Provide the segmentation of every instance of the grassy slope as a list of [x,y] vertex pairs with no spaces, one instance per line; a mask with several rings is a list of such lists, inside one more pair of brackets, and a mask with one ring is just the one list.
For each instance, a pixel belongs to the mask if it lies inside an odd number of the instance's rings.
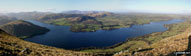
[[123,44],[111,49],[96,49],[82,50],[82,52],[91,52],[98,53],[102,52],[109,53],[114,53],[124,50],[128,50],[130,54],[131,53],[134,51],[138,51],[140,49],[154,48],[149,45],[153,45],[151,44],[155,43],[165,38],[168,38],[169,36],[173,36],[181,33],[185,31],[185,29],[186,29],[190,26],[190,22],[187,22],[186,20],[186,22],[174,24],[167,25],[165,26],[169,28],[169,29],[168,31],[162,32],[158,32],[154,33],[144,36],[139,37],[132,39],[131,39],[128,41],[123,43]]
[[[130,54],[134,51],[138,51],[142,49],[153,48],[153,49],[149,51],[139,52],[145,55],[147,53],[156,53],[152,51],[158,51],[161,49],[159,48],[164,48],[164,49],[161,50],[166,50],[165,47],[166,47],[165,45],[167,45],[170,40],[167,41],[163,43],[161,41],[165,40],[163,38],[167,39],[170,38],[173,39],[172,42],[170,42],[170,44],[183,43],[181,42],[185,43],[187,41],[177,42],[173,42],[173,41],[177,41],[175,37],[175,40],[174,37],[172,38],[172,36],[179,34],[183,34],[190,25],[190,23],[188,22],[183,22],[185,23],[180,23],[176,24],[166,25],[166,27],[169,27],[169,30],[164,32],[160,32],[154,33],[144,36],[142,36],[124,43],[123,44],[111,49],[96,49],[84,50],[80,52],[75,51],[71,51],[47,46],[33,43],[22,40],[17,38],[18,37],[11,36],[3,32],[0,33],[0,56],[3,55],[12,55],[16,56],[17,55],[21,56],[21,55],[25,56],[28,55],[32,56],[37,55],[52,55],[56,56],[60,55],[61,56],[66,55],[70,56],[83,55],[98,55],[97,53],[105,54],[106,53],[114,53],[118,52],[122,50],[126,51],[128,52],[123,52],[117,55],[125,55]],[[181,38],[181,37],[177,40],[186,40],[185,38]],[[165,54],[169,53],[172,51],[167,51],[169,52],[162,53]],[[156,44],[162,44],[160,43],[164,44],[161,46]],[[182,48],[178,47],[183,50],[186,48]],[[22,50],[25,50],[26,48],[26,51],[22,52]],[[187,44],[183,44],[184,47]],[[173,47],[173,45],[169,46],[172,47]],[[160,52],[164,52],[162,51],[160,51]],[[173,49],[168,49],[171,50]]]
[[[91,56],[93,55],[97,55],[101,54],[104,55],[104,53],[109,53],[118,52],[122,50],[128,51],[127,50],[127,48],[129,52],[124,52],[118,55],[126,55],[130,53],[132,53],[132,51],[138,51],[139,48],[143,49],[152,48],[153,48],[152,50],[143,52],[140,52],[140,56],[142,54],[146,55],[144,54],[149,53],[155,53],[159,50],[168,50],[165,48],[170,48],[174,46],[175,46],[176,49],[167,49],[171,51],[164,52],[162,51],[158,51],[163,53],[161,54],[166,54],[174,51],[177,50],[179,51],[184,50],[186,49],[186,45],[188,40],[187,41],[186,37],[184,38],[178,37],[180,36],[186,36],[181,34],[187,34],[188,32],[188,27],[191,27],[187,25],[191,23],[186,22],[182,22],[184,23],[181,23],[169,25],[170,26],[168,31],[163,32],[163,33],[172,32],[180,32],[176,34],[172,34],[171,37],[164,37],[166,38],[160,41],[159,40],[154,43],[149,45],[147,41],[141,40],[134,40],[127,42],[126,42],[119,46],[112,49],[107,49],[103,50],[101,49],[85,50],[80,52],[76,51],[71,51],[47,46],[33,43],[25,41],[13,36],[7,34],[3,32],[0,33],[0,55],[15,55],[13,56],[19,55],[17,56],[24,55],[24,56],[29,55],[33,56],[36,55],[52,55],[56,56],[61,55],[61,56],[66,55],[70,56],[83,55],[81,56],[87,55]],[[154,33],[152,34],[151,34],[146,37],[139,37],[145,39],[147,39],[148,36],[162,36],[161,33]],[[22,50],[26,50],[24,51],[22,53]],[[180,43],[184,43],[185,44],[180,44]],[[168,45],[168,44],[172,44],[173,45]],[[181,42],[177,41],[180,40]],[[163,43],[162,44],[162,45],[159,44]],[[185,48],[180,48],[183,47]],[[177,46],[176,44],[177,42]],[[190,32],[190,29],[189,30]],[[173,36],[174,35],[176,36]]]
[[[94,54],[83,52],[83,53],[81,52],[71,51],[57,48],[53,47],[51,47],[43,45],[38,44],[25,41],[18,38],[10,35],[6,33],[2,32],[0,32],[0,56],[4,55],[7,56],[5,55],[10,56],[10,55],[17,56],[34,56],[38,55],[42,56],[40,55],[46,56],[51,55],[56,56],[60,56],[58,55],[62,56],[66,55],[67,56],[73,56],[82,55],[86,55],[90,56]],[[26,51],[21,51],[24,50]]]
[[[176,25],[180,25],[176,27],[173,27],[172,30],[176,32],[171,32],[170,36],[171,35],[173,36],[165,37],[164,39],[157,41],[154,43],[150,45],[146,48],[144,48],[140,46],[138,47],[141,48],[142,48],[142,51],[139,51],[137,47],[137,50],[133,50],[135,51],[134,55],[137,56],[158,56],[163,55],[161,56],[166,55],[164,56],[169,55],[171,56],[174,55],[173,52],[180,51],[185,51],[188,47],[188,38],[191,30],[190,25],[191,27],[190,22],[187,22],[188,23],[186,24],[185,24],[186,22],[184,22],[184,25],[183,23],[179,24],[174,24],[170,26]],[[133,55],[132,52],[128,51],[130,50],[129,48],[127,52],[127,50],[124,51],[120,53],[116,54],[116,56],[131,55]],[[145,50],[143,51],[143,49],[149,49],[147,48],[153,48],[150,50]],[[177,34],[176,34],[177,32],[176,31],[180,32]],[[189,23],[189,25],[187,25],[187,24]],[[178,30],[175,30],[176,29]]]

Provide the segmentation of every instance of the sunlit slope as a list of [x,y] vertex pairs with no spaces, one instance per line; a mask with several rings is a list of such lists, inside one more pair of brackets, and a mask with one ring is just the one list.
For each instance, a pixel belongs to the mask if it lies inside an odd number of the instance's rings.
[[1,30],[0,31],[0,56],[12,56],[10,55],[17,56],[50,56],[48,55],[53,56],[60,56],[58,55],[63,56],[75,56],[79,55],[78,56],[82,55],[83,56],[88,55],[86,56],[91,56],[94,54],[82,52],[78,52],[66,50],[53,47],[46,46],[42,45],[29,42],[22,40],[14,36],[12,36],[6,33]]
[[[116,55],[133,55],[137,53],[138,52],[143,52],[145,51],[156,50],[154,49],[165,43],[163,43],[159,42],[162,41],[164,39],[173,37],[174,36],[181,35],[185,33],[185,34],[188,34],[191,24],[190,23],[187,19],[185,22],[178,23],[172,24],[168,24],[164,26],[168,28],[168,30],[167,31],[161,32],[157,32],[143,36],[137,37],[130,39],[129,39],[126,41],[115,45],[107,48],[99,49],[88,49],[82,50],[80,51],[87,52],[102,53],[108,53],[108,54],[112,53]],[[173,42],[166,42],[166,44],[173,43],[169,46],[174,46],[178,47],[180,51],[181,50],[185,50],[186,49],[180,46],[176,46],[177,45]],[[170,53],[174,51],[168,51],[173,49],[161,49],[161,50],[166,51],[168,52],[162,53],[162,55],[165,55]],[[189,41],[185,42],[187,41],[183,42],[176,42],[179,43],[186,43]],[[155,52],[151,53],[148,54],[150,54],[154,55]],[[185,46],[189,44],[181,44]],[[159,49],[160,51],[160,49],[159,48],[156,52],[156,54]],[[148,53],[143,53],[142,53],[143,55]],[[174,41],[172,40],[174,39],[170,40],[168,41]],[[166,46],[161,46],[164,47]],[[186,36],[188,35],[184,35]],[[182,37],[184,37],[183,35]],[[176,50],[175,48],[174,50]]]
[[[140,47],[136,46],[138,47],[134,49],[129,49],[122,51],[119,52],[114,55],[117,56],[122,56],[126,55],[141,56],[161,56],[159,55],[166,56],[171,56],[175,55],[174,52],[180,51],[184,51],[188,49],[189,48],[191,47],[188,47],[190,39],[189,41],[189,38],[191,31],[191,27],[190,22],[183,22],[185,23],[174,24],[170,26],[173,27],[171,26],[176,26],[178,27],[171,28],[169,29],[174,31],[173,32],[169,32],[173,34],[174,35],[170,36],[163,37],[164,39],[159,40],[161,41],[157,41],[152,44],[151,44],[146,47],[138,46]],[[158,38],[157,36],[156,40]],[[177,26],[178,25],[180,26]],[[176,32],[177,31],[179,32]],[[179,34],[176,34],[177,33]]]

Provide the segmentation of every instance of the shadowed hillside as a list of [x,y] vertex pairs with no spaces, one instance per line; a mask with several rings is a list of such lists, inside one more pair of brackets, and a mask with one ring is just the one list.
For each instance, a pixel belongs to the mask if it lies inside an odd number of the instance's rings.
[[[191,53],[191,33],[189,36],[189,39],[187,51]],[[190,53],[189,56],[191,55]]]
[[188,50],[191,51],[191,36],[190,34],[189,39]]
[[0,29],[1,29],[10,34],[15,36],[24,37],[29,37],[34,35],[41,34],[48,32],[49,30],[43,27],[38,26],[33,24],[32,23],[21,20],[17,20],[17,21],[10,22],[1,26],[0,25]]

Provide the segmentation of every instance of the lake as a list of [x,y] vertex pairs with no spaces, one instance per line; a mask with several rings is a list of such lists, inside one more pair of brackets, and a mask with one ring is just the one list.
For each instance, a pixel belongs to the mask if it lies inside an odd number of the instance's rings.
[[155,32],[162,32],[167,30],[169,30],[162,25],[166,24],[170,24],[182,22],[185,20],[174,19],[172,20],[166,21],[154,22],[150,22],[150,24],[136,25],[134,25],[128,28],[123,28],[112,30],[98,30],[95,32],[71,32],[70,30],[70,26],[60,26],[48,24],[39,22],[40,21],[30,20],[25,20],[27,21],[40,26],[42,27],[46,27],[46,28],[50,29],[50,31],[44,34],[35,36],[30,38],[24,39],[24,40],[28,41],[45,45],[52,46],[60,48],[69,49],[74,49],[84,47],[104,47],[111,46],[113,45],[127,40],[127,38],[131,38],[141,36]]

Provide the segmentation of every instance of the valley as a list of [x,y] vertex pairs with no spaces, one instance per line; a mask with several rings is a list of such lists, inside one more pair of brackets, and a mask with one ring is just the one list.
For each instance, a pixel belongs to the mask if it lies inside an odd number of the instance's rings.
[[0,0],[0,56],[191,56],[191,0]]
[[[184,21],[185,20],[175,19],[173,20],[157,22],[152,22],[148,24],[138,25],[132,25],[132,27],[127,28],[123,28],[112,30],[98,30],[95,32],[74,32],[70,31],[70,27],[72,26],[60,26],[48,24],[39,22],[40,21],[30,20],[25,20],[27,21],[40,26],[43,27],[45,27],[51,30],[45,34],[39,35],[40,36],[35,36],[31,38],[27,38],[23,40],[25,40],[37,43],[46,45],[53,46],[66,49],[74,49],[87,48],[91,47],[92,48],[100,48],[114,45],[115,44],[125,41],[129,38],[135,38],[133,37],[143,36],[147,34],[150,34],[154,32],[163,32],[169,29],[167,29],[167,28],[162,25],[168,24],[179,23]],[[74,44],[81,44],[79,45],[72,45]],[[84,45],[81,45],[82,44]]]
[[[176,18],[180,18],[183,16],[169,15],[152,14],[135,14],[137,13],[133,14],[117,14],[106,12],[108,13],[104,12],[98,12],[100,13],[91,14],[87,13],[89,14],[52,14],[42,17],[37,20],[39,20],[46,23],[58,25],[66,25],[71,26],[70,30],[74,32],[94,32],[98,30],[109,30],[121,28],[127,28],[133,25],[140,24],[147,24],[151,22],[164,21]],[[91,16],[93,15],[100,15],[98,16]],[[57,19],[54,19],[55,18]]]
[[[71,13],[49,13],[38,16],[33,18],[33,16],[27,16],[31,18],[29,19],[23,17],[22,19],[11,15],[5,17],[11,19],[4,19],[3,16],[0,16],[0,19],[8,21],[6,21],[0,25],[1,32],[0,35],[1,40],[0,41],[0,55],[12,55],[16,56],[25,55],[38,55],[42,56],[51,55],[55,56],[60,55],[71,55],[78,56],[76,55],[87,56],[95,56],[99,55],[104,56],[112,56],[139,55],[137,56],[147,53],[148,56],[157,55],[173,55],[172,52],[186,50],[187,42],[187,36],[182,36],[188,33],[191,25],[190,20],[190,15],[164,14],[150,14],[140,13],[124,14],[105,12],[86,12],[74,13],[70,14]],[[152,51],[157,51],[158,48],[165,48],[165,46],[168,46],[170,51],[163,50],[162,53],[157,53]],[[175,45],[174,40],[178,39],[183,43],[185,43],[180,46],[176,46]],[[171,39],[173,40],[167,40],[173,42],[164,42],[169,45],[158,46],[166,40],[164,39]],[[171,44],[177,47],[172,48]],[[185,38],[183,39],[179,39],[180,38]],[[175,49],[180,48],[179,50]],[[23,14],[26,15],[28,14]]]
[[[173,24],[165,25],[169,30],[162,32],[158,32],[150,34],[143,36],[138,37],[130,39],[129,40],[117,45],[115,45],[112,47],[110,47],[102,49],[98,48],[99,49],[83,49],[80,51],[76,51],[66,50],[54,47],[47,46],[30,42],[22,40],[16,37],[12,36],[8,34],[7,34],[1,30],[0,37],[1,40],[0,41],[1,44],[0,45],[1,48],[0,53],[1,53],[0,55],[12,55],[16,56],[25,55],[55,55],[71,55],[78,56],[76,55],[87,56],[95,56],[99,55],[104,56],[112,55],[116,56],[127,55],[139,55],[147,53],[151,53],[146,56],[150,56],[155,55],[168,54],[172,52],[173,51],[169,51],[159,54],[155,54],[153,53],[157,53],[152,51],[157,50],[157,48],[163,48],[164,46],[162,46],[160,47],[160,44],[158,43],[164,43],[163,41],[166,41],[166,38],[168,42],[166,42],[165,43],[169,45],[165,45],[167,46],[171,46],[171,44],[174,46],[173,44],[176,44],[176,42],[170,42],[168,41],[176,41],[176,39],[179,39],[179,41],[183,41],[182,43],[186,43],[180,46],[176,46],[177,48],[172,48],[167,50],[175,50],[178,48],[182,48],[181,49],[177,51],[180,51],[185,50],[187,47],[188,42],[188,38],[187,34],[189,33],[190,29],[190,21],[185,21],[185,22]],[[136,50],[136,53],[141,53],[139,54],[135,54],[131,52],[135,52]],[[138,51],[140,50],[144,50],[146,51]],[[21,51],[24,50],[25,50],[26,48],[26,51]],[[175,39],[173,40],[171,38]],[[185,39],[187,41],[184,41]],[[149,50],[146,50],[147,48]],[[158,47],[156,47],[157,45]],[[164,51],[166,51],[165,49]],[[124,52],[121,52],[122,51]],[[121,53],[118,53],[119,52]]]

